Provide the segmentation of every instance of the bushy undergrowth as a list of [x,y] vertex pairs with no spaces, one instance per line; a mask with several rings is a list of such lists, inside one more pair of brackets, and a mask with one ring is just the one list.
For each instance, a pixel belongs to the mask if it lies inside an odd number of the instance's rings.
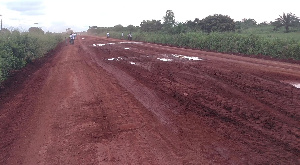
[[291,39],[280,37],[269,37],[256,34],[250,34],[228,33],[211,33],[209,34],[205,33],[190,32],[186,33],[177,34],[157,33],[133,33],[133,39],[139,41],[153,42],[154,43],[168,44],[176,46],[207,50],[228,53],[239,53],[249,55],[265,55],[285,59],[291,59],[300,60],[300,41],[295,39]]
[[25,65],[33,60],[44,56],[47,52],[56,47],[57,44],[62,41],[63,37],[62,35],[54,34],[45,34],[25,33],[21,33],[17,31],[13,31],[12,33],[6,33],[0,32],[0,82],[4,80],[8,76],[12,70],[16,70],[21,68],[25,66]]

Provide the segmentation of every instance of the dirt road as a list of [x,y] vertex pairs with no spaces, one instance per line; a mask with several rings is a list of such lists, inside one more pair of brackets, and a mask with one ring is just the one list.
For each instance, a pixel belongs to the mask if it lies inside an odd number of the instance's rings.
[[50,164],[173,164],[300,164],[300,65],[270,60],[266,60],[195,50],[171,47],[139,42],[129,42],[121,40],[87,36],[79,36],[74,45],[60,45],[44,59],[35,62],[16,74],[2,85],[0,95],[0,164]]

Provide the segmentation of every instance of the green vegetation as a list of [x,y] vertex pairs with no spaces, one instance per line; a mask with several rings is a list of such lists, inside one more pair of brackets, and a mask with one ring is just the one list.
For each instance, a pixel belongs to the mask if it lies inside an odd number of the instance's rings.
[[109,32],[111,34],[113,32],[121,34],[123,31],[124,33],[124,35],[129,33],[126,32],[135,32],[139,31],[140,28],[132,25],[128,25],[127,27],[123,27],[122,25],[117,25],[113,27],[104,27],[90,26],[88,30],[87,29],[87,33],[93,35],[97,35],[106,36],[107,32]]
[[144,20],[140,25],[141,31],[147,32],[151,32],[160,31],[162,29],[162,25],[160,19],[159,21],[155,20],[150,20],[152,21],[148,20],[146,21]]
[[47,52],[56,47],[56,46],[63,38],[63,36],[59,34],[44,33],[40,31],[38,33],[30,32],[25,32],[21,33],[15,30],[11,32],[7,30],[2,30],[4,31],[0,31],[0,82],[4,80],[9,75],[12,70],[16,70],[21,68],[35,59],[39,58],[45,55]]
[[273,37],[265,37],[255,34],[242,34],[230,32],[226,33],[208,33],[190,32],[178,34],[154,33],[145,33],[135,33],[133,36],[134,40],[165,44],[167,44],[182,47],[186,47],[198,49],[208,50],[221,52],[232,53],[238,53],[252,55],[268,55],[277,58],[291,59],[295,59],[300,60],[300,44],[299,40],[293,40],[281,38]]
[[290,27],[297,27],[299,24],[299,18],[293,14],[291,13],[286,13],[288,14],[283,13],[283,15],[278,18],[277,18],[275,22],[273,22],[273,24],[275,27],[276,28],[284,27],[286,33],[290,32]]
[[202,31],[209,33],[214,32],[221,32],[234,31],[235,29],[235,24],[234,20],[227,16],[225,16],[220,14],[216,14],[212,16],[209,16],[205,18],[201,21],[201,24],[199,24]]
[[[180,22],[175,22],[175,16],[172,10],[167,10],[166,14],[163,18],[163,23],[159,20],[143,20],[140,25],[140,27],[135,27],[131,29],[118,25],[114,27],[105,29],[105,35],[108,31],[111,37],[121,39],[121,31],[124,32],[124,40],[129,32],[133,32],[133,40],[142,41],[165,44],[176,46],[183,47],[228,53],[244,54],[249,55],[264,55],[276,58],[300,60],[300,21],[298,17],[291,13],[281,15],[273,22],[263,22],[259,24],[253,19],[244,19],[241,21],[235,21],[228,16],[219,14],[214,14],[203,19],[195,18],[194,21],[190,20],[184,23]],[[95,29],[90,28],[87,32],[95,32],[92,34],[104,35],[104,33],[99,32],[104,29],[96,27]]]

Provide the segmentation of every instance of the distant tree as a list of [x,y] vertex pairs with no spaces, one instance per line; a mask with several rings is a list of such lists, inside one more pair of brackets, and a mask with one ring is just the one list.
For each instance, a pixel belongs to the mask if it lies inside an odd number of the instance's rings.
[[136,32],[138,29],[138,27],[136,27],[133,25],[128,25],[127,28],[128,31],[132,32]]
[[30,27],[28,31],[30,32],[28,33],[35,33],[40,34],[44,34],[44,32],[41,28],[35,27]]
[[251,18],[247,19],[245,17],[242,21],[243,24],[247,27],[252,27],[257,25],[257,22],[253,19],[249,19]]
[[193,20],[192,22],[191,20],[186,22],[185,25],[186,23],[187,28],[192,29],[190,30],[195,31],[202,28],[201,27],[202,22],[199,18],[195,18],[194,22]]
[[105,36],[107,32],[114,30],[114,27],[103,27],[93,26],[89,26],[89,29],[87,31],[88,34],[98,34],[102,35],[105,34]]
[[142,31],[149,32],[153,32],[161,30],[162,28],[161,20],[146,20],[148,21],[143,20],[143,22],[141,22],[140,26]]
[[10,30],[9,30],[6,28],[2,28],[2,30],[0,30],[1,33],[6,33],[7,34],[11,33]]
[[97,34],[97,28],[94,27],[96,26],[89,26],[89,29],[87,31],[88,34]]
[[266,21],[259,23],[258,26],[267,26],[271,25],[267,22]]
[[195,24],[193,21],[189,20],[190,21],[186,21],[186,23],[185,23],[187,27],[193,30],[195,30],[196,25]]
[[202,21],[201,29],[206,32],[210,33],[211,32],[217,32],[234,31],[235,29],[235,23],[233,19],[232,19],[228,16],[223,15],[219,14],[214,14],[216,15],[205,17]]
[[114,26],[114,30],[120,32],[120,31],[124,31],[124,27],[120,24]]
[[182,23],[176,23],[173,28],[172,28],[170,32],[174,34],[178,34],[187,32],[187,28],[188,28],[186,24]]
[[67,34],[73,33],[73,30],[71,28],[67,28],[66,31]]
[[240,21],[236,21],[235,24],[235,29],[242,29],[242,22]]
[[167,29],[172,28],[175,24],[175,16],[173,11],[172,10],[168,10],[167,9],[166,14],[163,18],[164,22],[163,23],[164,28]]
[[21,31],[19,31],[15,29],[11,31],[11,34],[18,35],[22,34],[19,32]]
[[247,29],[253,27],[254,27],[258,24],[257,23],[254,19],[249,19],[251,18],[247,19],[245,18],[241,21],[236,21],[235,24],[235,29]]
[[272,22],[272,25],[276,27],[274,28],[277,29],[281,27],[284,27],[285,28],[285,32],[288,33],[290,31],[290,27],[297,27],[299,24],[299,19],[296,15],[291,13],[286,13],[288,14],[283,13],[283,15],[276,19],[275,22]]

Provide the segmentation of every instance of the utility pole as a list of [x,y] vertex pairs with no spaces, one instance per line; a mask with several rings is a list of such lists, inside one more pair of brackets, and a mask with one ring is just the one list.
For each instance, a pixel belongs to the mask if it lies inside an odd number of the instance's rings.
[[1,29],[0,29],[2,32],[2,15],[0,15],[1,19]]

